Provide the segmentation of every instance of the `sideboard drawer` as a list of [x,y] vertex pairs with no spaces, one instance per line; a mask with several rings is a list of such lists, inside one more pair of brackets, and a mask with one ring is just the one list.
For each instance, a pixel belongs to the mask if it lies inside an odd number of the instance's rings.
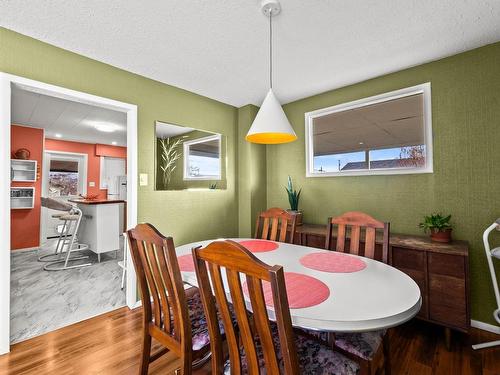
[[429,274],[447,275],[462,279],[464,279],[465,275],[465,270],[464,257],[455,255],[435,253],[428,253],[428,262]]
[[396,267],[401,271],[408,275],[415,281],[419,288],[421,293],[422,301],[422,305],[420,310],[417,315],[422,318],[429,319],[428,304],[428,300],[426,284],[426,277],[424,272],[420,270],[410,269],[400,267]]
[[308,234],[304,237],[306,237],[306,242],[304,245],[311,247],[313,247],[323,249],[325,248],[325,237],[320,235],[310,234]]
[[416,270],[425,270],[425,252],[392,246],[392,265],[397,268],[400,268]]
[[466,330],[468,329],[466,295],[466,287],[465,280],[460,278],[445,275],[429,274],[429,315],[430,319],[439,322],[444,323]]

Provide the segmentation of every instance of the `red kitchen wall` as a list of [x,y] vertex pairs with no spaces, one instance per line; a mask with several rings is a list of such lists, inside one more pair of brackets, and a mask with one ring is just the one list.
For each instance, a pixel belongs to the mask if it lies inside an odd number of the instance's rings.
[[95,147],[95,154],[98,156],[103,156],[121,158],[126,158],[127,156],[127,149],[126,147],[122,147],[109,145],[100,144],[96,144]]
[[[40,240],[40,218],[41,208],[40,204],[41,190],[41,173],[38,173],[37,182],[12,182],[12,186],[35,186],[35,204],[33,209],[11,210],[11,250],[27,248],[38,247]],[[21,148],[27,148],[30,152],[30,160],[37,160],[38,170],[41,171],[42,166],[44,134],[42,129],[31,128],[15,125],[11,125],[11,151],[12,153]]]
[[[32,128],[16,125],[12,125],[11,130],[11,151],[14,152],[20,148],[26,148],[31,152],[30,160],[37,160],[40,173],[36,183],[29,183],[13,182],[11,186],[35,186],[35,205],[33,209],[19,210],[11,210],[11,248],[12,250],[36,247],[40,246],[41,194],[42,189],[41,172],[43,165],[42,161],[44,149],[44,136],[43,129]],[[45,151],[58,151],[80,153],[88,154],[87,176],[87,194],[98,194],[100,198],[106,198],[108,192],[104,189],[100,190],[100,156],[119,157],[126,158],[126,148],[117,146],[99,145],[86,143],[66,141],[45,138]],[[91,181],[95,183],[94,187],[88,186]]]
[[[88,154],[87,179],[87,195],[97,194],[104,199],[107,197],[107,189],[99,189],[100,183],[100,156],[126,157],[126,148],[124,147],[94,144],[67,141],[45,138],[45,151],[58,151]],[[95,186],[93,187],[89,186],[89,182],[94,182]]]

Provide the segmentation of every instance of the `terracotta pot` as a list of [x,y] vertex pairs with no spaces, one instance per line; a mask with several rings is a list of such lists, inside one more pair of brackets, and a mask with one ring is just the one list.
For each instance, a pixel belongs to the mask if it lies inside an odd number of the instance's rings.
[[451,236],[452,228],[448,228],[443,231],[438,230],[433,228],[431,228],[431,234],[430,236],[432,241],[446,243],[451,242]]
[[30,152],[28,149],[24,148],[19,148],[14,154],[15,158],[17,159],[28,160],[30,156]]
[[296,211],[288,209],[287,212],[291,214],[296,216],[296,226],[298,226],[302,225],[303,220],[302,222],[303,215],[302,211]]

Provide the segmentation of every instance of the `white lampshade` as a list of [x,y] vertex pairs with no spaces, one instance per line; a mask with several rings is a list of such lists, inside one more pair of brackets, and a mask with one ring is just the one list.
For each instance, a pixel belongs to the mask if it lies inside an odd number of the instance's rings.
[[271,89],[270,89],[265,98],[246,136],[246,140],[253,143],[266,144],[277,144],[295,141],[297,137],[282,108],[279,102]]

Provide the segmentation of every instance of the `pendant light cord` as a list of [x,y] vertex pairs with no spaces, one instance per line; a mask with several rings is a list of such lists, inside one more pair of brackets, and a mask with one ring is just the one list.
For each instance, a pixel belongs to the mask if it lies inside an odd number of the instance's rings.
[[270,45],[269,43],[270,48],[269,52],[269,56],[270,62],[269,60],[270,73],[269,78],[270,82],[270,86],[271,90],[273,86],[272,71],[273,73],[272,58],[273,57],[272,52],[272,10],[269,15],[270,22],[269,23],[269,27]]

